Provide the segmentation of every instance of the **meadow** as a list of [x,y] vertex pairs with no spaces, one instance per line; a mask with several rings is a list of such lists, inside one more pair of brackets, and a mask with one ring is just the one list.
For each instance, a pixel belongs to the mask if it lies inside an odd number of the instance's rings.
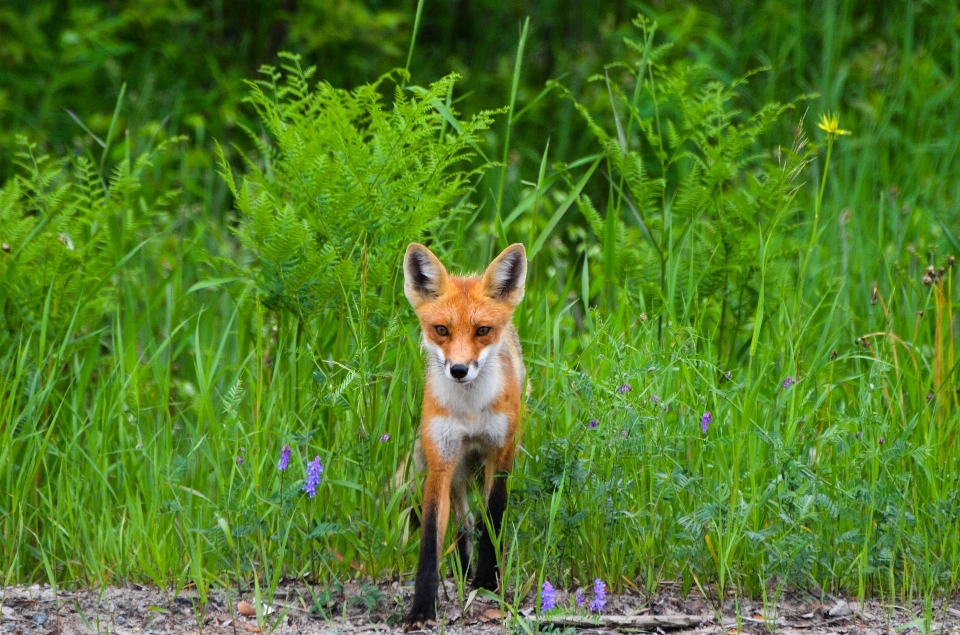
[[[402,293],[401,255],[410,241],[427,243],[447,265],[478,272],[508,243],[524,242],[530,260],[525,299],[515,314],[532,387],[500,547],[508,608],[543,586],[589,589],[598,577],[613,591],[652,594],[666,581],[710,594],[769,599],[796,588],[925,605],[928,625],[936,604],[960,584],[960,526],[955,256],[960,255],[960,9],[953,3],[825,1],[814,3],[751,2],[741,11],[692,2],[622,3],[581,14],[565,2],[539,3],[480,30],[450,2],[402,8],[352,2],[350,15],[320,1],[282,35],[260,28],[228,63],[234,36],[251,26],[199,6],[181,15],[165,5],[150,19],[92,2],[56,21],[43,2],[2,10],[0,23],[19,35],[0,45],[0,178],[0,576],[5,586],[46,582],[64,588],[142,582],[165,588],[275,588],[282,579],[305,579],[329,589],[346,581],[412,580],[418,546],[416,474],[404,469],[416,438],[423,379],[419,326]],[[210,56],[179,73],[155,54],[164,38],[168,60],[197,42],[212,41]],[[306,464],[318,458],[324,469],[314,497],[303,489]],[[280,470],[281,451],[290,445],[290,465]]]

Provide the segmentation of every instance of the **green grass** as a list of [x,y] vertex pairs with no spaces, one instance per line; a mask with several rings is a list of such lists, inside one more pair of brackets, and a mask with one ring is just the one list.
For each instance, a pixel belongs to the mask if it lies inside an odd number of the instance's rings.
[[[501,548],[510,587],[503,599],[510,605],[548,577],[557,588],[589,587],[598,576],[615,590],[655,591],[664,580],[757,597],[791,586],[927,603],[960,584],[960,513],[953,270],[945,255],[960,252],[954,233],[960,189],[955,80],[942,75],[954,61],[932,39],[912,50],[926,73],[892,69],[871,110],[841,111],[841,125],[855,134],[837,139],[829,159],[814,120],[843,94],[842,81],[789,84],[799,91],[819,89],[823,96],[782,113],[746,147],[748,158],[713,192],[727,209],[753,209],[762,175],[774,174],[809,103],[804,128],[814,141],[796,152],[797,190],[768,194],[781,208],[727,230],[750,257],[721,284],[706,285],[720,224],[695,216],[687,234],[673,205],[692,171],[690,162],[659,168],[640,122],[680,117],[679,102],[633,97],[618,68],[607,81],[569,87],[619,148],[617,126],[652,178],[668,183],[648,204],[655,213],[645,234],[630,207],[636,193],[623,168],[591,138],[538,136],[522,125],[542,107],[566,114],[556,123],[537,116],[537,128],[586,128],[569,100],[517,89],[524,64],[510,65],[501,93],[512,108],[477,150],[508,160],[476,183],[476,213],[462,212],[432,241],[444,261],[479,270],[498,244],[518,240],[534,246],[526,296],[516,315],[532,386]],[[231,231],[237,220],[216,213],[224,192],[208,149],[184,144],[143,168],[144,196],[110,207],[105,223],[118,222],[165,184],[170,165],[180,166],[184,198],[105,246],[85,241],[104,264],[90,275],[109,292],[95,317],[73,318],[85,295],[56,276],[17,288],[33,301],[29,321],[4,323],[0,354],[0,573],[5,584],[45,581],[64,586],[144,581],[166,588],[255,586],[269,593],[282,575],[332,584],[349,578],[410,580],[419,541],[406,520],[418,501],[412,474],[402,472],[416,435],[424,376],[415,317],[401,299],[372,313],[355,293],[306,321],[265,307],[252,283],[226,281],[224,260],[250,267],[252,256]],[[737,90],[729,132],[788,82],[804,52],[786,50],[772,61],[776,70]],[[676,77],[688,56],[713,63],[694,88],[726,73],[665,16],[660,19],[678,49],[663,61],[664,76]],[[317,498],[309,500],[300,491],[305,464],[316,455],[325,467]],[[821,63],[824,76],[865,61],[841,57],[837,47]],[[134,129],[123,153],[132,157],[152,146]],[[280,474],[276,463],[284,444],[294,447],[292,467]],[[122,160],[120,146],[97,173],[106,178]],[[929,286],[922,279],[928,265],[947,269]],[[27,215],[0,195],[0,213]],[[519,52],[535,44],[524,29]],[[206,153],[206,170],[187,153]],[[700,429],[704,412],[713,413],[707,433]],[[661,250],[651,275],[647,257]]]

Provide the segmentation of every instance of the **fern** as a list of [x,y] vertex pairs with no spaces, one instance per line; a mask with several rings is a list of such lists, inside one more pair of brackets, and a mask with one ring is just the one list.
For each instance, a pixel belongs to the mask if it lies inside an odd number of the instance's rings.
[[28,336],[45,323],[50,336],[62,335],[76,313],[76,323],[88,329],[97,324],[113,305],[114,281],[111,276],[115,266],[148,235],[154,214],[164,208],[169,201],[165,196],[149,203],[142,200],[140,174],[155,156],[179,138],[160,144],[153,152],[139,156],[132,167],[126,160],[118,164],[107,183],[86,156],[77,157],[72,165],[66,161],[55,161],[40,153],[36,145],[19,138],[20,149],[15,158],[21,172],[0,189],[0,304],[0,345],[19,335]]
[[385,106],[380,88],[392,82],[393,75],[385,75],[376,82],[346,91],[321,82],[311,89],[310,80],[316,69],[302,69],[297,56],[286,55],[282,73],[269,66],[260,70],[266,78],[250,84],[249,101],[257,112],[267,135],[250,135],[260,154],[260,161],[247,160],[245,173],[238,178],[218,147],[220,166],[234,196],[240,220],[236,235],[253,260],[235,265],[253,283],[267,306],[307,320],[334,306],[361,298],[370,314],[391,305],[400,255],[408,243],[419,239],[449,216],[461,213],[470,206],[464,196],[479,168],[469,170],[479,133],[490,127],[492,112],[483,112],[467,122],[450,122],[437,106],[450,92],[456,77],[451,75],[425,88],[395,89],[391,106]]
[[[763,135],[798,102],[767,104],[751,115],[736,108],[737,90],[747,77],[728,83],[708,79],[709,69],[681,61],[667,64],[668,47],[653,44],[656,25],[641,17],[635,20],[643,41],[626,40],[627,47],[639,56],[635,63],[619,62],[607,66],[622,71],[623,85],[611,83],[606,74],[590,78],[605,85],[590,95],[597,111],[575,100],[575,105],[607,157],[617,204],[611,208],[617,214],[616,267],[620,280],[640,288],[632,297],[643,297],[648,311],[679,317],[697,300],[720,299],[729,315],[748,316],[755,310],[756,273],[759,269],[759,227],[765,231],[782,220],[791,207],[799,175],[812,156],[802,137],[776,160],[758,149]],[[602,239],[602,220],[590,202],[579,207],[597,237]],[[622,123],[607,115],[612,108],[629,113]],[[616,132],[609,132],[603,122],[616,125]]]

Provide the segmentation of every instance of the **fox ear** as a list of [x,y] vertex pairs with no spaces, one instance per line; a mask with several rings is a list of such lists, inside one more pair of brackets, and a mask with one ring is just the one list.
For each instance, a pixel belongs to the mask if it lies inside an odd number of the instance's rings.
[[488,297],[511,305],[516,307],[523,298],[527,264],[524,245],[517,243],[508,247],[489,265],[482,278],[483,289]]
[[441,293],[447,283],[447,271],[437,257],[426,247],[417,243],[411,243],[408,247],[404,259],[404,292],[411,304],[415,308],[424,302],[436,299]]

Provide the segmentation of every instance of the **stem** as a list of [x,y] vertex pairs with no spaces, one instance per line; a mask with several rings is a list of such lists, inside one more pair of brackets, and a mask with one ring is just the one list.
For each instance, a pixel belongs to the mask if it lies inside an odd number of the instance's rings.
[[834,135],[828,133],[827,146],[827,151],[823,173],[821,179],[821,183],[815,205],[815,212],[812,230],[806,256],[802,265],[800,275],[798,282],[797,307],[798,313],[802,303],[803,293],[807,269],[815,245],[818,232],[820,215],[827,177],[829,172],[829,168],[834,140]]

